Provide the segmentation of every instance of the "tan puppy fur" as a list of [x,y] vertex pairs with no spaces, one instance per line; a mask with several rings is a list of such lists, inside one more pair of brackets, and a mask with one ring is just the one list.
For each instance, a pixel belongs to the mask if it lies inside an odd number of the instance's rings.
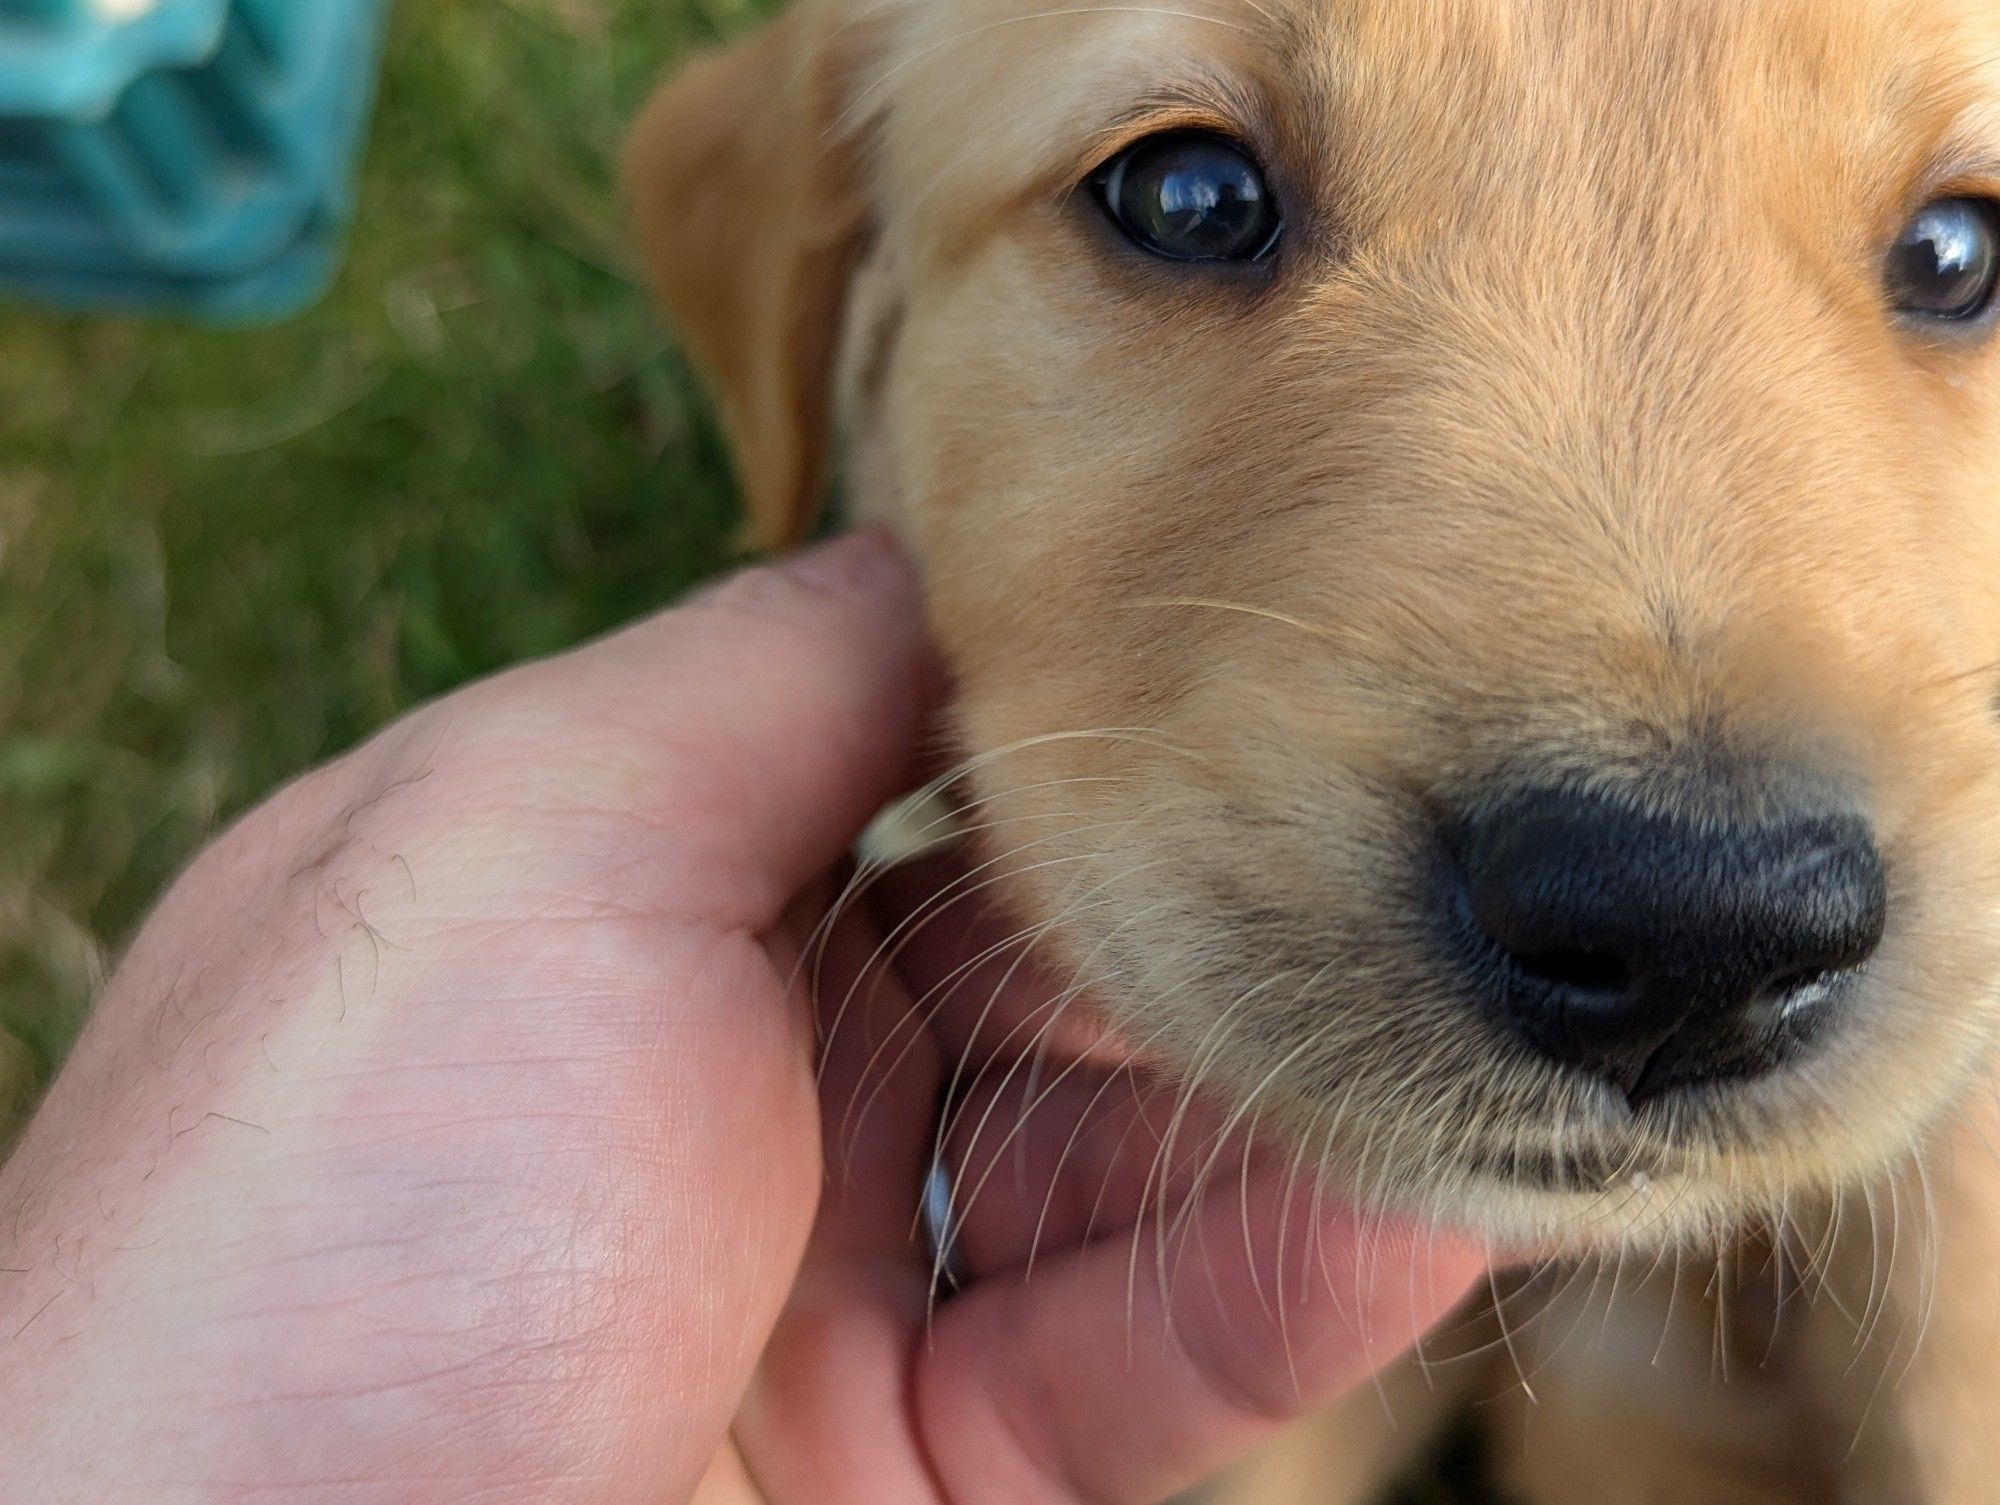
[[[718,389],[760,536],[787,543],[810,522],[840,432],[856,493],[894,522],[925,567],[937,633],[960,681],[956,724],[1009,893],[1127,1035],[1288,1135],[1331,1175],[1378,1201],[1589,1257],[1571,1288],[1621,1289],[1596,1346],[1549,1341],[1530,1413],[1495,1422],[1515,1485],[1531,1500],[2000,1499],[2000,1475],[1957,1420],[2000,1408],[1990,1267],[2000,1249],[2000,1169],[1965,1105],[1984,1100],[2000,1001],[2000,340],[1901,322],[1883,296],[1885,249],[1918,206],[1946,194],[2000,194],[2000,15],[1987,0],[1188,0],[1157,7],[1007,0],[806,0],[754,39],[671,82],[637,130],[629,169],[655,284]],[[1888,933],[1836,1034],[1796,1066],[1637,1114],[1523,1050],[1469,1006],[1427,929],[1436,817],[1498,786],[1562,777],[1670,808],[1714,761],[1839,786],[1870,816],[1889,876]],[[1227,268],[1151,261],[1119,240],[1082,183],[1133,139],[1190,125],[1247,142],[1286,207],[1286,238],[1268,262]],[[1784,1393],[1721,1380],[1732,1291],[1781,1292]],[[1776,1222],[1781,1247],[1714,1260],[1740,1229]],[[1551,1332],[1575,1297],[1526,1289]],[[1641,1278],[1666,1248],[1682,1273]]]

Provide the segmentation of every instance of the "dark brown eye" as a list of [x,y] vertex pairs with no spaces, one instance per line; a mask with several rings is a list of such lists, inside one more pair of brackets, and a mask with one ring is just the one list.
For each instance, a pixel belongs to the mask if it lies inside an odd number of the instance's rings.
[[1260,167],[1242,148],[1221,136],[1207,132],[1175,131],[1144,138],[1114,157],[1093,179],[1106,214],[1136,245],[1157,256],[1180,261],[1253,261],[1265,255],[1276,243],[1282,228],[1281,216]]
[[1960,322],[1976,318],[1991,306],[2000,277],[2000,205],[1990,200],[1960,197],[1939,200],[1923,208],[1905,229],[1891,252],[1888,270],[1889,291],[1898,310],[1926,320]]

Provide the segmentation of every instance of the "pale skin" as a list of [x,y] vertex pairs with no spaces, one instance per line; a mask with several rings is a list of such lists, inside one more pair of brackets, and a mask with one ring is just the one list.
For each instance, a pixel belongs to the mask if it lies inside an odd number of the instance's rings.
[[[863,534],[727,585],[611,639],[454,694],[278,793],[205,852],[165,897],[112,978],[77,1049],[0,1175],[0,1498],[99,1505],[209,1501],[903,1505],[1152,1502],[1193,1483],[1396,1357],[1480,1276],[1480,1258],[1448,1237],[1358,1217],[1260,1151],[1189,1158],[1161,1184],[1147,1180],[1175,1094],[1129,1066],[1089,1059],[1026,1082],[1005,1059],[1053,995],[1025,969],[941,988],[993,920],[976,906],[926,929],[877,983],[854,985],[914,879],[843,911],[819,966],[799,965],[837,863],[871,812],[908,782],[933,696],[916,587],[891,545]],[[964,1060],[989,1068],[987,1146],[1011,1135],[1004,1175],[971,1127],[954,1136],[964,1183],[979,1183],[964,1235],[970,1284],[938,1303],[911,1216],[943,1083]],[[970,1022],[1006,982],[988,1029]]]

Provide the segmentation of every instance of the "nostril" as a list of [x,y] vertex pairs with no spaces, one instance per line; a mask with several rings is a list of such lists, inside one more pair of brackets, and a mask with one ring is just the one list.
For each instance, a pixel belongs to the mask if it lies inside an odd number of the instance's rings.
[[1815,967],[1780,976],[1769,985],[1768,992],[1782,999],[1796,998],[1824,985],[1836,975],[1831,968]]
[[1527,976],[1571,993],[1611,998],[1623,995],[1631,985],[1632,969],[1622,958],[1608,953],[1572,948],[1565,948],[1530,954],[1511,953],[1514,965]]

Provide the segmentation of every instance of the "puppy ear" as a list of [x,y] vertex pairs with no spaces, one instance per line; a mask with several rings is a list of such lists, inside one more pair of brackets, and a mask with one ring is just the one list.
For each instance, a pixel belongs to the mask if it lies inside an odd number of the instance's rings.
[[626,153],[625,178],[651,285],[719,399],[755,544],[775,549],[797,543],[810,529],[826,486],[834,367],[847,283],[868,229],[854,144],[841,127],[842,94],[817,5],[807,0],[734,49],[698,60],[658,90],[637,123]]

